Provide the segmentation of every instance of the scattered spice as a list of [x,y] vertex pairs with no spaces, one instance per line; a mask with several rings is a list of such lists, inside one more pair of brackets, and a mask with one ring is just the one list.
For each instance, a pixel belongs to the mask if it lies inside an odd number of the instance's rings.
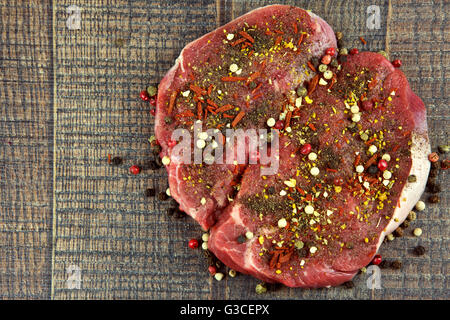
[[199,244],[198,240],[196,239],[191,239],[188,243],[189,248],[194,249],[198,248]]
[[435,152],[434,152],[430,154],[429,153],[428,158],[430,162],[434,162],[434,163],[438,161],[439,159],[439,155]]
[[255,288],[255,292],[258,294],[263,294],[267,292],[267,287],[265,283],[260,283],[258,284],[257,284]]
[[397,237],[402,237],[403,235],[403,229],[399,227],[396,229],[395,228],[394,235]]
[[444,154],[448,153],[450,150],[450,146],[448,145],[441,145],[437,147],[439,148],[438,149],[439,153]]
[[423,232],[421,228],[415,228],[413,232],[414,236],[419,237],[421,236]]
[[141,168],[137,165],[132,165],[129,169],[130,173],[134,174],[135,175],[139,174],[141,170]]
[[123,161],[121,157],[113,157],[111,161],[111,164],[115,166],[121,165]]
[[414,248],[414,254],[416,254],[418,256],[424,255],[426,251],[426,249],[422,246],[420,245]]
[[398,270],[402,268],[402,263],[400,261],[396,260],[392,262],[391,267],[393,269]]
[[345,288],[350,289],[354,288],[354,284],[353,281],[346,281],[348,282],[344,282],[343,285]]
[[158,195],[158,199],[162,201],[165,201],[169,199],[169,196],[165,193],[167,192],[160,192]]
[[433,204],[439,203],[440,201],[440,197],[437,195],[432,195],[428,197],[428,202],[432,203]]
[[155,189],[151,188],[147,188],[145,191],[145,196],[148,197],[154,197],[156,193]]

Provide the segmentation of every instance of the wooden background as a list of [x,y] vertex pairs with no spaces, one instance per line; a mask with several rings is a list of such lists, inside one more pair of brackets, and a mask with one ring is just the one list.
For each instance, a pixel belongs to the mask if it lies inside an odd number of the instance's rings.
[[[138,99],[139,92],[150,83],[158,82],[170,67],[184,45],[207,32],[254,8],[274,2],[257,0],[125,1],[100,0],[22,1],[0,0],[0,299],[219,299],[260,298],[253,292],[258,280],[242,275],[217,282],[206,274],[206,264],[200,251],[187,249],[187,240],[202,233],[192,219],[175,220],[164,213],[169,204],[143,196],[144,189],[154,186],[158,191],[164,191],[167,185],[165,170],[146,171],[135,177],[127,172],[131,164],[142,164],[152,158],[147,140],[153,131],[153,120],[149,113],[149,106]],[[414,89],[427,105],[432,145],[448,144],[450,57],[449,1],[414,0],[284,1],[280,2],[311,9],[330,23],[334,30],[344,32],[347,47],[374,50],[383,49],[404,61],[403,69]],[[402,261],[402,271],[382,270],[382,289],[367,289],[365,273],[356,277],[354,289],[337,288],[314,290],[280,288],[263,297],[273,299],[449,299],[449,202],[446,172],[439,175],[444,189],[440,205],[429,205],[403,237],[383,246],[380,253],[385,257]],[[65,24],[69,16],[66,9],[73,4],[81,8],[81,30],[69,30]],[[381,13],[381,29],[369,30],[366,25],[368,5],[378,5]],[[69,266],[78,266],[81,273],[81,289],[68,289]],[[110,167],[106,161],[108,153],[124,157],[121,167]],[[419,243],[427,248],[427,253],[420,258],[410,252]],[[421,238],[411,237],[410,232],[416,226],[425,230]],[[361,35],[369,42],[364,47],[358,39]]]

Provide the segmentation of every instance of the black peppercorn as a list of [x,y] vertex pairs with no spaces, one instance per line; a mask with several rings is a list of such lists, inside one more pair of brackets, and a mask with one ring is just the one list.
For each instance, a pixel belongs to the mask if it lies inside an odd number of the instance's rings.
[[429,202],[434,204],[439,203],[440,199],[438,195],[433,195],[429,197],[428,196],[428,200]]
[[354,285],[353,281],[348,281],[342,284],[346,287],[345,288],[349,289],[354,288]]
[[121,164],[122,164],[123,161],[121,157],[114,157],[113,159],[112,157],[111,164],[117,166]]
[[169,216],[173,216],[177,211],[177,209],[175,208],[169,208],[167,211],[167,215]]
[[433,181],[429,181],[427,184],[427,191],[431,193],[437,193],[441,192],[441,188],[439,184]]
[[378,168],[377,165],[371,165],[368,169],[368,173],[371,174],[376,174],[378,172]]
[[391,264],[390,261],[389,261],[385,259],[386,260],[382,260],[380,264],[378,266],[382,269],[389,268]]
[[415,248],[414,249],[414,253],[419,256],[423,255],[424,253],[425,255],[426,249],[422,246],[420,245]]
[[158,199],[162,201],[164,201],[168,199],[170,197],[164,192],[160,192],[158,195]]
[[402,265],[402,263],[400,261],[396,260],[397,261],[393,261],[391,265],[392,270],[393,269],[397,269],[395,270],[401,269]]
[[149,168],[152,170],[156,170],[160,168],[160,165],[155,161],[153,160],[149,162]]
[[431,162],[431,168],[434,169],[439,169],[439,162],[437,161],[433,161],[435,162]]
[[247,239],[246,238],[244,235],[241,235],[237,238],[237,242],[241,244],[246,242]]
[[398,227],[400,228],[395,229],[394,234],[396,237],[401,237],[403,236],[403,232],[402,228]]
[[145,190],[145,196],[148,197],[154,197],[156,193],[155,190],[156,189],[150,188],[149,188]]
[[404,229],[405,229],[409,227],[410,223],[408,220],[406,220],[399,226]]

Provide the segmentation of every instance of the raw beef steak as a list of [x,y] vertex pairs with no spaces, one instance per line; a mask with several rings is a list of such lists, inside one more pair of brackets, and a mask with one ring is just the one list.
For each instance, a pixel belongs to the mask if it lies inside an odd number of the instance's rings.
[[[429,169],[427,156],[429,152],[425,108],[423,102],[412,92],[404,75],[381,55],[367,52],[335,58],[336,39],[330,27],[316,15],[291,6],[274,5],[255,10],[204,36],[186,46],[174,66],[161,81],[158,92],[155,132],[162,149],[161,156],[168,171],[171,194],[183,210],[199,222],[203,229],[210,229],[209,249],[228,266],[268,282],[280,282],[292,287],[319,287],[337,285],[351,279],[359,269],[371,261],[384,237],[400,224],[423,192]],[[199,163],[188,163],[177,147],[181,145],[172,134],[181,132],[192,138],[189,159],[195,159],[194,150],[230,145],[225,137],[226,129],[264,129],[275,128],[279,138],[279,148],[269,142],[269,154],[276,157],[279,167],[275,174],[265,175],[266,163],[251,161],[263,156],[234,146],[222,163],[209,163],[205,158]],[[406,183],[410,174],[417,176],[416,183]],[[239,154],[244,154],[245,162],[236,161]]]

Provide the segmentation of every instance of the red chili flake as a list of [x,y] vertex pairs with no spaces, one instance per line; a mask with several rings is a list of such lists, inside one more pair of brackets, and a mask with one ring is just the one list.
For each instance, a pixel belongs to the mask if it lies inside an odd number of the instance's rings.
[[135,175],[139,174],[141,170],[139,166],[135,165],[133,165],[129,168],[130,172],[131,173]]
[[178,92],[177,91],[173,91],[170,97],[168,112],[169,116],[172,113],[175,103]]
[[108,164],[111,164],[111,154],[108,154]]
[[248,40],[252,43],[254,43],[255,40],[246,32],[244,31],[240,31],[239,34]]
[[385,171],[387,169],[388,165],[387,161],[383,159],[380,159],[378,162],[377,166],[380,171]]
[[378,254],[373,258],[372,263],[374,265],[379,265],[382,261],[382,256]]
[[150,97],[149,96],[147,90],[143,90],[142,92],[141,90],[140,97],[143,101],[148,101]]
[[217,273],[217,269],[216,266],[212,265],[211,264],[208,268],[208,272],[213,276]]
[[192,239],[188,242],[188,246],[192,249],[194,249],[198,248],[199,244],[197,239]]
[[363,37],[359,37],[360,41],[365,45],[367,44],[367,42]]
[[439,159],[439,155],[435,152],[434,152],[428,155],[428,157],[429,161],[432,162],[437,162]]
[[396,59],[392,61],[392,65],[396,68],[400,68],[402,65],[402,61],[400,59]]
[[352,55],[360,53],[358,52],[360,51],[356,48],[354,48],[349,51],[349,53]]
[[321,60],[322,63],[326,65],[328,65],[331,61],[331,55],[327,54],[323,56]]
[[333,47],[329,47],[331,48],[326,49],[325,54],[327,55],[334,56],[336,53],[336,49]]
[[233,121],[231,125],[232,125],[233,129],[240,121],[245,116],[245,112],[243,111],[239,112],[238,114]]
[[312,144],[307,143],[309,144],[305,144],[301,147],[300,152],[301,154],[306,155],[310,153],[312,148],[311,145]]

